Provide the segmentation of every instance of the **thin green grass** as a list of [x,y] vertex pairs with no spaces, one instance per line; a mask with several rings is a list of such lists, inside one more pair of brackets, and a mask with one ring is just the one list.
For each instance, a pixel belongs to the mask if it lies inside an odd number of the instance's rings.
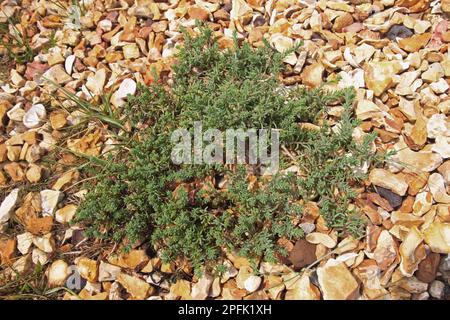
[[29,272],[24,274],[19,272],[11,267],[7,266],[0,272],[0,276],[6,274],[6,271],[10,271],[12,279],[5,281],[6,279],[0,279],[0,300],[24,300],[28,299],[37,300],[47,300],[54,299],[61,295],[62,292],[66,291],[73,295],[78,296],[74,292],[67,288],[63,287],[50,288],[47,283],[46,277],[44,275],[44,268],[40,264],[36,264],[34,269]]
[[6,49],[9,58],[13,60],[19,64],[25,64],[33,60],[34,54],[30,43],[26,33],[20,31],[16,26],[17,20],[16,22],[14,18],[7,16],[3,10],[3,14],[7,17],[7,22],[3,23],[0,23],[0,46]]

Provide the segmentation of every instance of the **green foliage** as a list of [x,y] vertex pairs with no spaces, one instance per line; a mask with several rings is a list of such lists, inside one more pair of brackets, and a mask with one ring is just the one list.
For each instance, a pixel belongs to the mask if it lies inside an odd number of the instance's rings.
[[[30,45],[28,37],[25,31],[19,30],[16,25],[17,21],[14,17],[7,17],[7,21],[3,23],[0,23],[0,46],[6,49],[9,58],[15,62],[19,64],[24,64],[33,60],[34,54],[32,49]],[[5,16],[7,15],[3,12]]]
[[[92,235],[118,241],[124,239],[131,244],[143,239],[150,240],[155,249],[161,249],[164,262],[187,257],[197,271],[212,261],[216,264],[225,249],[237,251],[242,255],[256,260],[262,258],[273,262],[278,254],[287,254],[277,243],[278,238],[297,239],[302,236],[302,231],[295,223],[301,219],[303,201],[317,201],[328,224],[344,232],[359,232],[363,225],[358,213],[348,212],[348,205],[355,195],[351,186],[365,177],[353,169],[370,160],[369,145],[374,136],[368,136],[361,146],[352,140],[352,132],[358,123],[351,118],[354,94],[351,89],[333,92],[318,89],[309,91],[301,88],[286,90],[278,78],[283,69],[283,56],[267,46],[253,50],[245,44],[232,50],[220,51],[211,31],[203,28],[202,34],[194,38],[185,34],[185,42],[178,55],[178,61],[174,67],[173,83],[169,89],[157,83],[147,87],[140,86],[138,95],[128,97],[128,102],[124,109],[131,127],[129,144],[100,167],[90,167],[99,178],[89,188],[90,192],[78,211],[77,220],[88,224]],[[301,175],[278,173],[269,179],[247,174],[249,167],[213,165],[174,165],[171,160],[171,133],[180,127],[193,128],[193,121],[202,121],[203,129],[214,128],[220,129],[277,128],[281,131],[281,142],[291,155],[282,159],[285,167],[294,163],[300,168]],[[340,102],[344,108],[339,130],[333,131],[327,126],[323,116],[329,104]],[[300,129],[299,122],[320,123],[325,122],[320,131],[307,131]],[[219,181],[226,181],[226,187],[219,187]]]
[[64,98],[69,100],[76,106],[78,110],[82,112],[87,120],[97,120],[103,123],[107,124],[111,127],[115,129],[125,129],[123,123],[119,120],[118,111],[113,109],[113,107],[110,102],[111,94],[102,94],[100,103],[95,103],[81,98],[69,90],[65,88],[57,83],[47,78],[43,78],[57,88],[64,96]]
[[48,53],[50,49],[56,46],[57,44],[56,32],[53,29],[49,36],[49,40],[43,47],[43,52]]
[[301,196],[306,199],[319,200],[322,214],[330,227],[346,231],[359,236],[363,231],[362,217],[348,210],[350,202],[356,195],[352,187],[355,183],[362,182],[366,175],[360,170],[354,170],[365,162],[378,161],[377,157],[370,152],[370,146],[376,135],[366,135],[362,143],[357,143],[352,137],[353,129],[360,123],[356,120],[351,118],[351,108],[354,97],[354,92],[350,90],[344,90],[344,111],[339,123],[339,130],[330,133],[330,128],[326,125],[312,135],[310,139],[303,143],[303,148],[299,155],[298,163],[301,169],[305,174],[304,178],[299,181],[300,190],[304,191]]
[[[71,0],[67,2],[67,3],[60,0],[50,0],[49,2],[53,4],[55,7],[59,9],[59,15],[65,19],[70,21],[71,17],[77,17],[75,16],[81,17],[86,15],[87,9],[84,2],[83,2],[79,0]],[[76,28],[82,26],[71,26]]]
[[60,296],[61,292],[66,291],[75,295],[75,293],[64,287],[50,288],[44,275],[45,271],[43,267],[40,263],[36,263],[34,269],[22,274],[12,267],[5,264],[0,267],[0,300],[50,300]]

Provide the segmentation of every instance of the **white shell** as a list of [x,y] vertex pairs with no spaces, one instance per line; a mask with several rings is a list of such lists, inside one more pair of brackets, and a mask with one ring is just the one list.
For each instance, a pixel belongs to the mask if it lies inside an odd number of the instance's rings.
[[36,128],[40,126],[42,119],[43,121],[46,117],[46,111],[44,105],[40,104],[35,104],[26,112],[23,118],[23,124],[28,128]]

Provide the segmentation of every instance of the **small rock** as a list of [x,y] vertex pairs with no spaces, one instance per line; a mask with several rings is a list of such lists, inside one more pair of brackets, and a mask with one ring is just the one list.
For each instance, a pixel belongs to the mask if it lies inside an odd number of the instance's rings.
[[40,192],[41,198],[42,211],[44,215],[48,215],[53,216],[55,210],[59,202],[62,198],[63,197],[63,193],[64,192],[47,189],[48,190],[43,190]]
[[[275,48],[278,52],[282,53],[293,48],[294,47],[294,43],[293,39],[290,38],[285,36],[280,33],[275,33],[270,37],[271,42]],[[296,54],[293,52],[291,53],[285,57],[283,61],[291,65],[296,65],[297,63],[297,59]]]
[[310,87],[318,87],[323,81],[323,73],[325,69],[321,63],[315,63],[308,66],[306,66],[301,74],[302,82],[306,85]]
[[239,289],[244,289],[245,287],[245,282],[253,273],[253,271],[251,267],[249,266],[244,266],[240,268],[237,276],[236,277],[236,284]]
[[26,175],[28,181],[32,183],[36,183],[36,182],[40,181],[40,180],[42,176],[42,168],[39,166],[35,164],[30,164],[30,165],[27,170]]
[[391,41],[395,41],[397,37],[398,38],[408,38],[412,36],[413,34],[413,32],[408,28],[403,25],[398,25],[398,24],[392,26],[387,33],[387,38],[391,40]]
[[355,8],[349,4],[342,2],[335,2],[331,1],[326,3],[326,6],[331,9],[341,11],[353,13],[355,10]]
[[220,296],[222,288],[221,287],[221,282],[219,277],[216,277],[214,280],[212,285],[210,289],[209,296],[210,297],[215,298],[219,296]]
[[185,280],[179,279],[177,282],[170,287],[170,293],[175,296],[177,297],[181,297],[182,300],[191,300],[191,294],[190,296],[191,289],[190,284],[189,282]]
[[[446,56],[443,60],[442,62],[441,60],[441,65],[444,70],[444,71],[446,77],[450,76],[450,58],[449,60]],[[446,113],[448,112],[443,112]]]
[[440,78],[444,77],[445,73],[440,63],[436,62],[431,64],[426,71],[422,73],[421,77],[424,81],[431,82],[435,82],[439,80]]
[[0,206],[0,225],[6,222],[10,219],[11,214],[15,207],[18,199],[19,189],[20,188],[15,188],[17,189],[14,189],[7,195],[3,201]]
[[301,223],[297,226],[300,227],[306,235],[314,231],[315,229],[315,225],[316,224],[312,223],[304,222],[306,223]]
[[[23,181],[25,177],[25,173],[23,170],[23,169],[19,163],[15,162],[10,162],[12,163],[9,163],[4,166],[4,170],[11,178],[14,182],[19,182]],[[0,213],[0,217],[2,216]]]
[[65,60],[61,52],[61,50],[59,47],[55,46],[55,47],[49,49],[49,51],[47,57],[47,62],[49,65],[50,66],[63,63]]
[[352,251],[358,248],[359,244],[358,240],[356,240],[351,236],[349,236],[345,238],[340,242],[339,243],[337,249],[335,250],[336,254],[342,254],[347,252]]
[[232,278],[236,277],[238,275],[238,271],[239,272],[229,260],[225,260],[225,262],[223,263],[226,268],[226,271],[222,274],[221,281],[223,283],[227,281]]
[[380,299],[387,295],[387,291],[383,287],[381,283],[382,282],[381,275],[381,271],[379,267],[371,260],[363,260],[354,271],[354,272],[361,281],[364,297],[371,300]]
[[114,281],[118,278],[117,277],[121,272],[121,268],[105,262],[101,261],[100,262],[98,274],[98,281],[102,282],[105,281]]
[[173,263],[163,263],[161,266],[160,271],[164,273],[170,273],[168,274],[174,273],[176,269],[176,265],[172,262]]
[[70,269],[68,265],[65,261],[61,260],[55,260],[50,266],[47,272],[48,283],[50,287],[59,287],[64,285],[66,280],[70,275],[71,274]]
[[192,290],[191,295],[194,300],[204,300],[209,296],[209,292],[214,280],[214,279],[211,275],[204,273],[206,274],[203,274],[199,281],[192,286]]
[[395,283],[397,284],[396,285],[405,290],[409,292],[409,293],[418,294],[426,291],[428,287],[428,284],[420,281],[417,278],[413,277],[406,277]]
[[442,175],[447,185],[450,185],[450,160],[448,160],[438,168],[438,172]]
[[87,281],[85,287],[82,289],[85,290],[91,294],[97,294],[101,292],[102,290],[102,284],[98,282],[95,282],[95,283]]
[[82,277],[90,282],[96,282],[98,273],[97,268],[97,262],[94,260],[84,257],[80,257],[76,259],[76,264],[78,272]]
[[425,32],[431,27],[431,23],[429,21],[421,20],[417,20],[414,25],[414,31],[417,33],[421,34]]
[[399,43],[399,47],[408,52],[416,52],[420,49],[426,46],[426,45],[429,41],[431,38],[431,33],[424,33],[422,34],[414,35],[410,37],[402,39],[397,43]]
[[145,281],[140,279],[136,277],[131,276],[124,273],[120,273],[117,277],[117,282],[121,284],[126,290],[130,294],[135,298],[142,300],[146,298],[153,293],[153,287]]
[[442,11],[446,13],[450,13],[450,1],[448,0],[441,0],[441,7]]
[[76,57],[75,55],[71,55],[67,57],[65,61],[65,66],[64,66],[66,73],[70,75],[72,74],[73,66],[75,62]]
[[55,242],[53,238],[51,233],[48,233],[41,237],[35,236],[33,238],[33,244],[38,248],[41,250],[46,253],[51,253],[54,251],[55,247]]
[[357,22],[343,28],[342,31],[343,32],[348,33],[346,32],[356,33],[362,30],[364,27],[362,23]]
[[47,264],[48,260],[48,258],[47,254],[43,251],[37,248],[34,248],[32,251],[32,262],[37,265],[38,264],[43,265]]
[[19,87],[23,86],[25,83],[25,79],[23,79],[21,75],[14,69],[11,70],[11,75],[10,79],[13,85]]
[[108,299],[109,300],[123,300],[121,297],[121,288],[120,284],[116,281],[114,282],[113,282],[109,290]]
[[[440,204],[442,205],[437,205],[437,215],[441,220],[442,221],[446,222],[450,222],[450,205]],[[434,214],[434,209],[430,215]]]
[[388,189],[397,194],[401,196],[405,195],[408,188],[408,184],[404,181],[395,175],[388,171],[383,169],[379,169],[375,168],[370,172],[369,176],[369,180],[373,185],[380,186],[384,188]]
[[108,258],[108,262],[114,265],[115,265],[119,266],[123,268],[136,269],[137,267],[145,265],[149,260],[148,256],[147,255],[144,250],[131,250],[130,252],[126,253],[122,253],[119,255],[112,255]]
[[264,288],[267,292],[270,298],[270,299],[275,300],[279,299],[281,294],[285,289],[285,284],[284,286],[283,280],[280,276],[272,275],[267,275],[269,276],[265,276]]
[[321,295],[319,290],[316,286],[311,283],[308,273],[304,273],[300,275],[289,274],[284,278],[286,282],[286,279],[292,280],[289,282],[287,282],[289,285],[286,285],[288,290],[287,291],[285,297],[286,300],[320,300]]
[[426,254],[424,246],[422,246],[423,236],[417,227],[413,226],[409,231],[402,243],[400,245],[399,250],[401,258],[400,266],[399,268],[402,274],[407,277],[411,277],[418,268],[419,263],[426,258]]
[[357,298],[359,294],[359,287],[358,283],[353,276],[344,263],[336,263],[330,260],[322,267],[317,268],[318,281],[322,292],[324,300],[352,300]]
[[424,116],[421,109],[417,103],[415,109],[416,121],[410,133],[411,134],[404,134],[405,140],[410,148],[414,150],[421,150],[427,141],[427,132],[426,130],[427,120]]
[[253,11],[252,9],[246,1],[242,0],[233,0],[231,1],[231,5],[230,18],[233,20],[237,20],[243,16],[252,13]]
[[435,144],[432,145],[431,151],[438,153],[441,157],[445,159],[450,158],[450,137],[438,136],[435,140]]
[[66,84],[67,83],[71,81],[72,79],[66,72],[64,68],[61,64],[59,64],[53,66],[44,73],[43,76],[44,79],[48,79],[60,85]]
[[16,271],[12,274],[12,278],[15,279],[20,275],[25,274],[33,270],[33,265],[30,254],[26,254],[28,255],[23,256],[13,263],[12,270]]
[[52,189],[58,191],[62,189],[63,187],[72,182],[72,180],[76,179],[78,175],[78,171],[76,170],[69,170],[64,173],[58,178],[54,184],[53,183]]
[[27,63],[27,68],[25,72],[25,78],[28,80],[35,80],[47,71],[49,67],[48,64],[43,64],[37,61],[32,61],[34,62]]
[[15,121],[22,122],[25,114],[25,112],[21,107],[21,103],[19,103],[16,105],[7,112],[7,115],[10,120]]
[[430,86],[434,93],[438,94],[442,94],[448,91],[449,87],[449,85],[445,80],[441,78],[436,82],[431,83]]
[[227,253],[227,258],[231,261],[235,268],[239,269],[243,267],[249,267],[252,265],[249,259],[245,257],[237,255],[235,252],[230,252],[232,253]]
[[2,265],[11,264],[12,260],[12,259],[15,255],[16,247],[16,240],[13,238],[9,239],[1,239],[0,242],[0,264]]
[[418,194],[417,195],[415,201],[413,205],[413,214],[417,216],[422,216],[430,210],[433,202],[433,200],[432,196],[430,192],[425,191]]
[[388,230],[383,230],[380,234],[378,238],[377,245],[374,251],[374,256],[373,256],[381,270],[385,270],[397,259],[398,251],[397,243],[391,235]]
[[417,13],[422,12],[426,10],[430,7],[430,2],[432,1],[426,0],[397,0],[395,3],[396,6],[409,8],[408,9],[410,13]]
[[45,119],[46,117],[46,110],[43,104],[34,104],[24,115],[23,120],[23,124],[28,128],[36,128],[40,126]]
[[435,114],[430,117],[430,118],[427,123],[427,133],[429,138],[435,138],[439,136],[450,136],[450,124],[445,115],[441,114]]
[[73,204],[69,204],[60,209],[56,211],[55,216],[55,220],[60,223],[65,224],[63,223],[68,223],[72,220],[76,213],[77,207],[77,206]]
[[431,283],[436,277],[436,276],[440,261],[440,255],[437,253],[431,253],[427,255],[427,256],[419,265],[418,271],[416,273],[416,277],[421,281],[427,283]]
[[450,271],[450,254],[448,254],[447,257],[446,257],[443,259],[441,264],[440,265],[439,270],[443,272],[448,271]]
[[450,253],[450,223],[443,223],[435,221],[423,232],[423,236],[425,241],[429,246],[433,252],[446,254]]
[[119,87],[119,89],[115,92],[113,94],[111,98],[111,102],[114,106],[119,107],[125,104],[125,103],[124,99],[129,95],[134,95],[136,91],[137,87],[136,82],[132,79],[128,78],[124,80],[123,80]]
[[65,113],[61,111],[55,111],[50,114],[50,123],[53,129],[57,130],[63,128],[67,123],[67,118]]
[[380,196],[388,201],[391,207],[395,209],[401,206],[403,201],[403,197],[395,193],[388,189],[379,186],[375,187],[376,191]]
[[356,115],[358,119],[362,120],[366,120],[375,117],[380,116],[382,111],[376,104],[371,101],[366,99],[361,99],[363,100],[358,101],[356,108]]
[[404,69],[401,63],[388,61],[381,61],[383,62],[369,63],[365,65],[364,72],[364,77],[367,88],[373,91],[376,96],[380,96],[384,91],[390,87],[393,82],[393,76]]
[[443,159],[439,154],[431,152],[415,152],[409,149],[406,144],[402,143],[398,143],[395,147],[397,153],[391,159],[397,163],[395,164],[401,167],[406,167],[409,171],[416,172],[419,174],[423,174],[423,172],[430,172],[436,169],[441,164]]
[[261,277],[256,276],[254,275],[250,275],[244,282],[244,288],[249,292],[255,292],[260,286],[262,281]]
[[[420,217],[414,215],[409,213],[405,213],[398,211],[393,211],[391,214],[391,222],[395,224],[395,226],[389,230],[391,231],[390,232],[398,238],[404,240],[406,234],[395,234],[393,230],[396,226],[399,227],[401,232],[406,231],[404,230],[408,231],[408,228],[412,226],[419,226],[424,223],[424,218]],[[402,226],[406,226],[403,229]]]
[[349,26],[354,22],[352,14],[348,13],[344,13],[344,14],[337,17],[334,22],[332,30],[339,33],[343,31],[342,29]]
[[415,111],[416,110],[415,103],[412,101],[402,98],[400,98],[399,106],[399,110],[411,121],[411,120],[415,120],[417,119]]
[[91,92],[94,95],[99,96],[103,93],[103,89],[105,84],[106,78],[106,69],[102,68],[98,70],[93,74],[90,74],[87,79],[86,86]]
[[123,52],[125,60],[126,59],[135,59],[139,58],[140,54],[138,46],[134,43],[132,44],[128,44],[123,47]]
[[102,31],[107,32],[111,31],[112,29],[112,23],[111,21],[107,19],[104,19],[98,22],[98,26]]
[[294,44],[294,40],[279,33],[277,34],[272,35],[271,40],[275,48],[278,52],[282,53],[293,48]]
[[53,217],[49,216],[45,216],[47,217],[31,217],[25,218],[25,229],[35,235],[46,234],[50,232],[52,228],[53,222]]
[[194,5],[192,6],[188,6],[188,14],[191,19],[197,20],[201,20],[205,21],[209,19],[209,12],[203,8],[199,6]]
[[445,182],[443,176],[438,173],[434,173],[429,176],[428,183],[428,185],[435,201],[439,203],[441,203],[450,204],[450,196],[446,191]]
[[26,255],[28,253],[31,246],[33,242],[33,236],[30,232],[27,232],[17,235],[17,248],[22,255]]
[[299,270],[304,267],[314,262],[317,258],[315,254],[316,246],[303,239],[301,239],[296,242],[294,247],[291,251],[289,255],[289,259],[293,265],[295,270]]
[[317,244],[321,244],[330,249],[335,247],[337,243],[333,238],[326,234],[317,232],[314,232],[307,235],[306,235],[305,239],[310,243]]
[[429,289],[429,292],[431,296],[437,299],[443,299],[444,297],[445,285],[443,282],[436,280],[432,282]]

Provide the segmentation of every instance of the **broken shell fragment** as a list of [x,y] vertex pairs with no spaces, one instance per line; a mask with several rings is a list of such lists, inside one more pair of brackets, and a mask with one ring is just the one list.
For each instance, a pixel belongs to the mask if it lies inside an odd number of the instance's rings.
[[40,126],[45,119],[46,117],[46,110],[43,104],[35,104],[24,114],[23,119],[23,124],[28,128],[36,128]]

